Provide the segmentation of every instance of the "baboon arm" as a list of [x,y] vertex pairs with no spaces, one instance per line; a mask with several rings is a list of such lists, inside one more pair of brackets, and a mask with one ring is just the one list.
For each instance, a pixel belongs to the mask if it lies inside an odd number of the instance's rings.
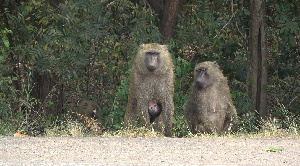
[[231,131],[234,132],[234,133],[238,131],[238,118],[236,110],[234,106],[232,106],[230,107],[232,118],[232,127]]
[[172,96],[168,96],[168,98],[165,104],[167,109],[162,113],[164,113],[164,117],[165,131],[165,135],[169,137],[170,135],[171,137],[172,129],[173,113],[174,108],[174,104]]
[[228,132],[229,126],[230,128],[231,117],[225,117],[224,123],[223,126],[223,130],[225,133]]
[[128,128],[135,125],[135,123],[137,119],[137,113],[136,104],[137,102],[135,96],[136,96],[135,92],[136,93],[135,89],[131,87],[135,87],[135,84],[133,80],[135,79],[135,75],[133,73],[131,76],[130,89],[129,87],[128,97],[128,101],[125,114],[124,117],[124,128]]
[[227,112],[224,123],[223,127],[223,131],[225,132],[229,132],[228,131],[231,123],[232,125],[231,131],[233,132],[237,132],[238,129],[237,114],[234,106],[229,103],[228,104],[228,108],[226,109],[230,109]]
[[198,124],[198,118],[196,113],[195,115],[195,109],[196,107],[192,102],[188,101],[186,105],[185,112],[185,119],[186,119],[190,129],[193,132],[191,133],[195,133],[195,131],[197,127],[196,127]]

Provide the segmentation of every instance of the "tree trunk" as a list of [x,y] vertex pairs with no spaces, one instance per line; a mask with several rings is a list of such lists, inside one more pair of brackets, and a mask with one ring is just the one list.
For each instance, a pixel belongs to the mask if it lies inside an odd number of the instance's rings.
[[247,79],[247,92],[252,102],[252,111],[255,111],[258,117],[264,119],[268,119],[269,115],[267,108],[267,91],[266,87],[267,83],[267,59],[266,61],[267,53],[267,42],[266,40],[264,16],[265,12],[265,0],[250,0],[251,23],[249,37],[249,49],[248,56]]
[[178,14],[180,11],[182,7],[182,0],[166,0],[163,12],[163,16],[162,19],[159,24],[159,28],[162,35],[164,39],[162,39],[166,42],[170,42],[168,41],[173,37],[174,37],[176,27],[178,18]]
[[163,41],[166,43],[168,43],[171,38],[174,37],[176,27],[178,18],[178,13],[181,11],[183,3],[183,0],[149,0],[146,2],[148,2],[157,15],[159,19],[158,27],[163,37]]
[[47,115],[52,114],[61,114],[62,112],[63,98],[63,92],[62,85],[59,84],[59,77],[49,71],[42,74],[34,70],[32,78],[33,82],[33,88],[31,94],[31,96],[38,100],[37,104],[33,107],[35,112],[30,114],[43,114]]

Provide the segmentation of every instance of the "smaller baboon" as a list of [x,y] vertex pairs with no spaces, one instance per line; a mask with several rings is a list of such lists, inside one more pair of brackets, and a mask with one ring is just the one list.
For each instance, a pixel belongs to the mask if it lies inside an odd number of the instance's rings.
[[91,131],[99,133],[102,133],[102,123],[100,119],[98,114],[99,112],[99,108],[96,102],[95,102],[91,100],[84,100],[80,102],[78,106],[77,118],[88,127]]
[[[166,136],[171,136],[172,128],[172,122],[174,111],[173,95],[174,93],[174,67],[171,56],[166,45],[162,45],[155,43],[151,43],[149,44],[142,44],[139,48],[138,52],[132,66],[131,72],[130,85],[128,96],[128,102],[124,118],[124,128],[128,128],[134,126],[138,124],[141,126],[149,127],[151,123],[155,122],[153,126],[154,130],[164,134]],[[161,111],[160,116],[156,117],[152,114],[153,108],[149,110],[149,101],[160,104]]]
[[189,95],[188,101],[185,110],[185,117],[193,134],[202,133],[227,133],[229,129],[231,121],[233,125],[232,127],[232,131],[237,131],[237,114],[234,106],[232,101],[230,91],[227,83],[227,79],[223,76],[222,72],[216,62],[203,62],[195,66],[194,73],[194,79]]
[[99,116],[99,108],[97,103],[91,100],[80,99],[79,97],[73,97],[69,99],[68,103],[65,105],[71,109],[71,113],[76,115],[77,119],[78,120],[83,123],[87,127],[93,131],[96,132],[102,132],[102,124],[101,120]]
[[155,121],[155,117],[156,118],[160,115],[162,111],[162,107],[160,103],[155,103],[151,101],[147,104],[149,105],[148,112],[150,116],[150,123],[152,123]]
[[97,103],[91,100],[84,100],[80,102],[78,108],[78,113],[81,114],[86,115],[86,116],[95,120],[97,120],[99,117],[97,111],[99,111],[99,109]]

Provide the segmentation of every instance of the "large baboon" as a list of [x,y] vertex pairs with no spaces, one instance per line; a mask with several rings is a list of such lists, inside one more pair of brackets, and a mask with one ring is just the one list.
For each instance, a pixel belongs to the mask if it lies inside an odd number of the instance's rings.
[[142,44],[139,49],[131,70],[131,76],[127,107],[126,112],[124,118],[124,127],[126,128],[137,125],[137,120],[141,126],[150,126],[150,116],[148,112],[149,106],[149,102],[160,103],[161,114],[154,120],[154,129],[162,133],[166,136],[171,136],[172,125],[172,121],[174,110],[173,96],[174,92],[174,72],[173,74],[174,67],[170,53],[169,53],[166,45],[162,45],[154,43],[149,44]]
[[193,134],[200,133],[226,133],[228,132],[231,121],[233,122],[232,131],[237,131],[237,114],[234,106],[232,101],[230,91],[227,83],[227,79],[223,75],[216,62],[203,62],[195,66],[194,73],[194,80],[189,94],[189,98],[185,110],[185,117]]

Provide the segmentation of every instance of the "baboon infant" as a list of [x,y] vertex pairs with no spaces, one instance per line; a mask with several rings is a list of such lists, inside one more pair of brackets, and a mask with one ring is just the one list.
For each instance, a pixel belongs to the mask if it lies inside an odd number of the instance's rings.
[[227,133],[229,129],[231,121],[233,122],[232,131],[237,132],[237,114],[234,106],[232,101],[230,91],[227,83],[227,79],[223,75],[216,62],[203,62],[195,66],[194,73],[194,78],[185,110],[185,117],[193,134],[200,133]]
[[155,117],[156,119],[160,114],[162,110],[161,104],[159,103],[155,103],[151,101],[148,103],[149,109],[148,107],[148,111],[150,118],[150,122],[151,124],[155,121]]
[[[173,96],[174,92],[174,72],[173,74],[174,67],[170,53],[169,53],[166,45],[162,45],[155,43],[149,44],[143,44],[140,46],[132,67],[131,72],[131,76],[127,107],[124,118],[124,127],[128,128],[137,124],[148,127],[152,122],[155,130],[162,133],[166,136],[171,136],[172,125],[172,121],[174,110]],[[149,103],[152,104],[152,102],[158,104],[160,110],[154,110],[154,108],[150,108],[150,113],[149,110]],[[153,111],[161,112],[157,115]]]

